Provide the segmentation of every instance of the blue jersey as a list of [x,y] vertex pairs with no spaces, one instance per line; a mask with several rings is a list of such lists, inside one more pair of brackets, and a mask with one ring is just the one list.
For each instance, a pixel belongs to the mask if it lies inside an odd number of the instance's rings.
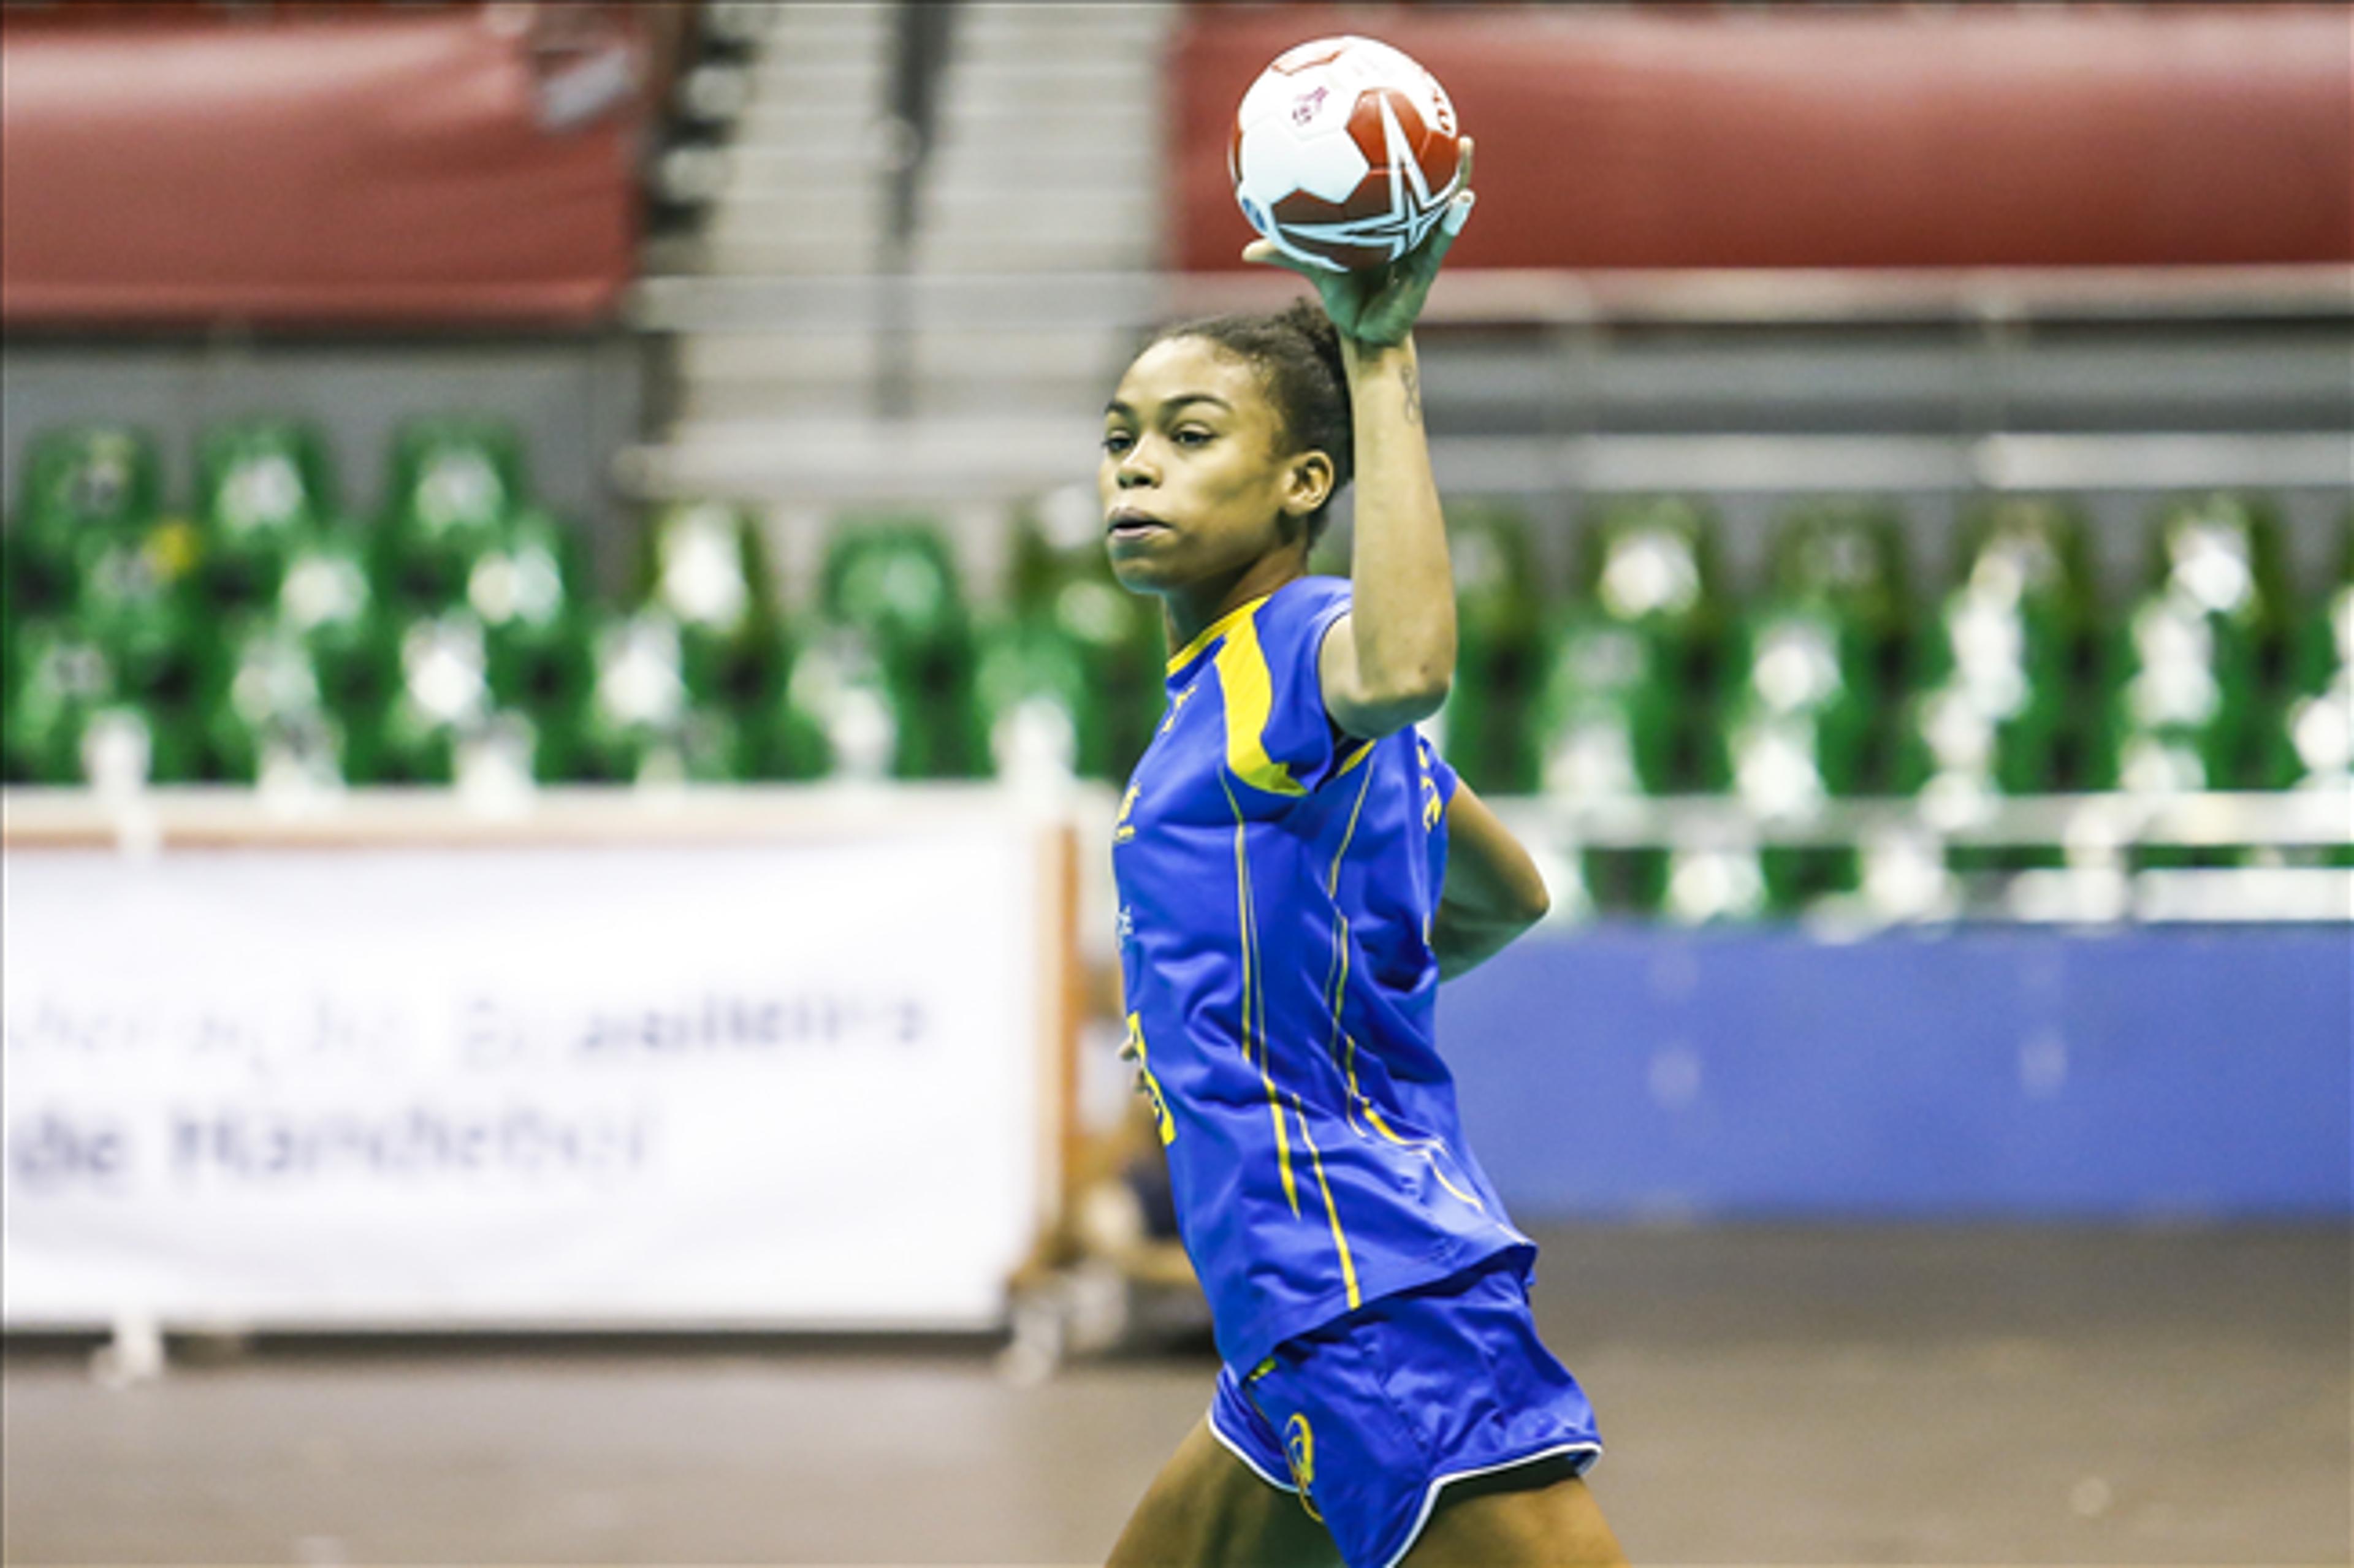
[[1280,1342],[1382,1297],[1441,1278],[1526,1239],[1513,1226],[1461,1136],[1451,1078],[1433,1046],[1437,967],[1428,939],[1446,865],[1445,816],[1456,778],[1426,740],[1409,728],[1371,743],[1340,733],[1323,705],[1317,664],[1322,637],[1351,604],[1345,580],[1308,577],[1225,616],[1169,662],[1168,709],[1121,801],[1113,844],[1129,1040],[1167,1150],[1182,1236],[1209,1298],[1222,1359],[1247,1369]]

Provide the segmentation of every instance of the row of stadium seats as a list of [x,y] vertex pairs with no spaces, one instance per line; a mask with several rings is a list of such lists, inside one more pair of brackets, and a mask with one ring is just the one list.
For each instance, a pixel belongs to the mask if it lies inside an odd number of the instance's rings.
[[1539,587],[1525,525],[1509,514],[1467,513],[1454,517],[1465,641],[1448,724],[1449,751],[1469,776],[1499,792],[1573,791],[1582,796],[1735,791],[1765,813],[1803,810],[1824,797],[1959,789],[2016,794],[2057,790],[2276,788],[2346,771],[2345,712],[2354,515],[2335,581],[2317,593],[2290,591],[2278,519],[2264,503],[2230,494],[2182,498],[2156,519],[2144,583],[2122,605],[2105,605],[2094,584],[2084,523],[2062,504],[2014,498],[1984,504],[1966,522],[1951,581],[1926,594],[1914,586],[1902,514],[1881,505],[1811,505],[1787,515],[1771,543],[1762,590],[1736,599],[1724,584],[1712,524],[1701,507],[1673,500],[1612,506],[1583,534],[1574,591],[1551,602]]
[[[1119,778],[1149,737],[1161,700],[1157,617],[1110,582],[1092,532],[1058,549],[1037,525],[1020,530],[1006,604],[977,611],[938,532],[921,518],[846,518],[832,538],[808,614],[787,619],[758,528],[726,505],[676,506],[650,526],[627,603],[591,602],[575,532],[534,504],[519,445],[499,424],[446,418],[410,425],[398,436],[379,514],[364,524],[344,514],[323,440],[301,424],[259,420],[217,429],[200,443],[195,503],[185,516],[166,508],[154,442],[120,428],[56,431],[27,450],[19,516],[6,533],[6,778],[62,785],[124,773],[172,779],[446,782],[484,767],[538,779],[968,778],[1039,770]],[[2280,788],[2346,779],[2354,719],[2354,519],[2346,565],[2320,592],[2289,590],[2277,518],[2244,497],[2186,497],[2158,518],[2142,588],[2114,609],[2094,589],[2084,523],[2052,503],[2000,500],[1969,519],[1951,582],[1924,593],[1912,577],[1902,514],[1887,507],[1818,506],[1791,514],[1774,538],[1761,590],[1734,595],[1708,513],[1679,499],[1610,505],[1582,532],[1569,590],[1547,592],[1526,521],[1498,507],[1455,509],[1462,654],[1444,739],[1465,776],[1486,792],[1607,797],[1733,792],[1763,817],[1806,812],[1825,798],[1895,793],[1946,801],[2059,789]]]
[[817,613],[788,625],[753,519],[725,505],[677,506],[650,527],[628,603],[599,604],[587,594],[578,534],[531,502],[524,455],[498,423],[446,418],[411,424],[398,435],[381,512],[363,524],[341,511],[323,440],[300,423],[252,420],[213,430],[199,445],[195,503],[185,516],[165,509],[155,443],[134,430],[98,427],[51,433],[27,450],[20,514],[5,532],[5,778],[62,785],[130,776],[159,781],[446,783],[479,768],[552,780],[796,779],[838,775],[960,779],[1033,768],[1112,777],[1139,753],[1158,709],[1159,630],[1149,608],[1111,586],[1097,559],[1080,571],[1034,545],[1025,547],[1013,606],[975,617],[942,535],[925,519],[845,518],[824,561]]

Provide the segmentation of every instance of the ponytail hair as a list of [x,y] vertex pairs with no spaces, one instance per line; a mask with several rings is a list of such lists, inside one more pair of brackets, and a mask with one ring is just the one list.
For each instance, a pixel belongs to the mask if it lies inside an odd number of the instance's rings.
[[1312,546],[1329,523],[1331,502],[1350,482],[1354,472],[1352,409],[1337,329],[1319,304],[1303,296],[1278,313],[1226,314],[1180,323],[1159,333],[1153,342],[1189,337],[1203,339],[1252,364],[1259,375],[1294,451],[1323,450],[1334,468],[1334,483],[1324,503],[1306,519],[1308,540]]

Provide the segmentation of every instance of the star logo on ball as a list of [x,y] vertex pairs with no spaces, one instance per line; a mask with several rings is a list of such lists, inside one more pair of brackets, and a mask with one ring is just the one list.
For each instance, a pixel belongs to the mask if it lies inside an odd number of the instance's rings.
[[[1430,175],[1414,152],[1418,132],[1405,130],[1393,94],[1380,94],[1380,154],[1364,147],[1365,163],[1375,172],[1367,187],[1352,199],[1350,217],[1330,214],[1285,216],[1280,206],[1270,213],[1239,188],[1235,189],[1253,227],[1291,255],[1331,270],[1342,270],[1340,257],[1368,257],[1389,262],[1416,248],[1443,219],[1459,182],[1459,174],[1434,192]],[[1309,93],[1294,101],[1307,104]],[[1329,204],[1331,193],[1318,193]]]
[[1452,196],[1454,181],[1434,196],[1391,105],[1385,99],[1381,105],[1388,165],[1389,197],[1385,211],[1363,218],[1325,223],[1295,222],[1286,226],[1293,235],[1332,244],[1386,248],[1393,256],[1406,254],[1422,241],[1445,215],[1447,199]]

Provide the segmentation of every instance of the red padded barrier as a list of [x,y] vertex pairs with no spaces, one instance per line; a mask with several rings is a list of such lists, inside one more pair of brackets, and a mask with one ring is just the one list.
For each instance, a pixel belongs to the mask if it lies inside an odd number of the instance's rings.
[[557,51],[534,37],[529,11],[455,7],[401,12],[340,6],[305,16],[282,10],[224,26],[217,16],[184,14],[184,25],[60,26],[37,13],[11,15],[0,40],[0,316],[18,323],[165,324],[234,319],[277,323],[582,323],[610,316],[633,270],[638,220],[635,149],[645,98],[627,79],[644,66],[635,19],[617,9],[601,62],[573,36]]
[[1196,5],[1186,9],[1172,56],[1173,263],[1193,270],[1230,269],[1251,236],[1230,195],[1225,153],[1233,111],[1256,73],[1288,46],[1347,30],[1382,37],[1416,57],[1442,79],[1479,148],[1479,210],[1453,255],[1458,265],[1522,268],[2126,266],[2354,260],[2354,12],[2338,5],[1867,7],[1720,10]]

